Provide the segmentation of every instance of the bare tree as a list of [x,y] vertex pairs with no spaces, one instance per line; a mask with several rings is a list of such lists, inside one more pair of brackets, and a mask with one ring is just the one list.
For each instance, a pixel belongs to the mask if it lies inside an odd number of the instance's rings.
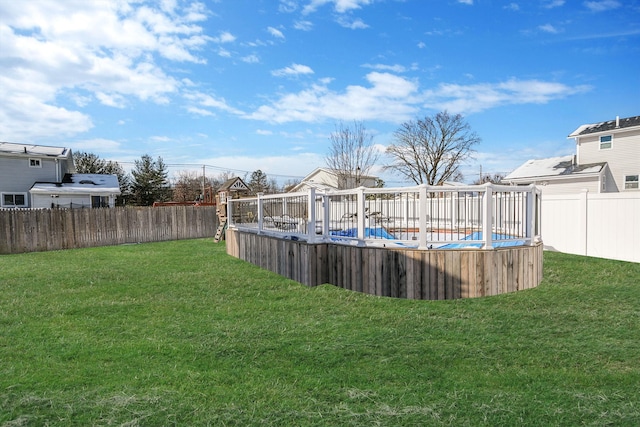
[[481,178],[476,179],[473,183],[474,184],[484,184],[490,182],[494,184],[499,184],[504,178],[504,174],[500,173],[495,173],[493,174],[483,174],[482,173]]
[[361,186],[360,177],[367,175],[369,171],[379,158],[379,155],[373,143],[373,136],[368,133],[362,122],[354,121],[353,127],[346,126],[341,122],[337,125],[335,131],[330,135],[331,144],[329,152],[325,159],[326,164],[337,176],[339,189],[351,188]]
[[289,179],[284,182],[284,183],[281,189],[283,193],[284,192],[289,192],[301,182],[301,179]]
[[392,163],[384,167],[396,172],[417,184],[442,185],[445,181],[455,178],[460,179],[461,175],[459,169],[461,163],[470,157],[473,152],[472,147],[481,140],[460,114],[450,115],[446,111],[438,113],[434,116],[403,123],[394,135],[396,142],[387,147],[386,153],[392,158]]
[[179,171],[173,181],[173,191],[172,200],[176,202],[189,202],[198,200],[201,196],[203,183],[202,176],[196,171],[182,170],[184,171]]
[[235,177],[236,175],[230,171],[223,171],[212,177],[208,178],[208,182],[216,193],[220,187],[228,180]]

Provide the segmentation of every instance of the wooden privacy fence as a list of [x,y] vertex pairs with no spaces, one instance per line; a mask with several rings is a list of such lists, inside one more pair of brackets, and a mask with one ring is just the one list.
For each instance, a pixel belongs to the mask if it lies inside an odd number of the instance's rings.
[[313,286],[328,283],[347,289],[374,295],[400,298],[432,300],[467,298],[496,295],[536,287],[542,279],[543,247],[541,243],[530,246],[507,247],[489,250],[462,249],[458,250],[427,250],[354,246],[326,243],[310,243],[299,240],[290,240],[228,228],[226,236],[228,254],[306,285]]
[[173,206],[169,207],[128,207],[87,209],[0,210],[0,254],[29,252],[149,242],[210,237],[214,237],[218,223],[215,207]]

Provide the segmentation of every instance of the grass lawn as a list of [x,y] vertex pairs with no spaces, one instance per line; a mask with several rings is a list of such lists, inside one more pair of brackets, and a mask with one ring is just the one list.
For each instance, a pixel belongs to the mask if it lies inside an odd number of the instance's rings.
[[538,288],[495,297],[450,301],[411,301],[363,295],[326,285],[311,289],[226,255],[224,245],[209,239],[0,256],[0,426],[47,425],[181,425],[243,426],[256,425],[334,426],[507,425],[640,425],[640,264],[545,252],[544,281]]

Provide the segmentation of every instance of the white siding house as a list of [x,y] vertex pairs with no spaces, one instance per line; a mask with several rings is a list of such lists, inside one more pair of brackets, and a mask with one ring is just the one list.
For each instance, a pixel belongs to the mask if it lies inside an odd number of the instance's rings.
[[591,125],[583,125],[570,134],[568,138],[574,138],[576,143],[577,157],[580,163],[605,162],[610,166],[611,174],[605,183],[603,192],[615,192],[639,190],[638,180],[640,173],[640,116],[622,119],[618,118],[609,121]]
[[581,125],[567,137],[574,139],[576,146],[576,154],[562,157],[529,160],[505,177],[503,182],[517,185],[538,184],[545,194],[568,194],[586,190],[591,193],[604,193],[628,191],[639,191],[640,161],[640,115],[622,119],[618,118],[600,123]]
[[[303,191],[311,187],[317,190],[337,190],[340,188],[338,175],[330,169],[318,167],[309,174],[297,185],[289,191],[292,192]],[[373,176],[361,175],[354,174],[353,176],[348,177],[344,187],[351,188],[362,186],[367,187],[375,187],[377,178]]]
[[640,190],[639,186],[640,164],[640,115],[623,119],[618,118],[600,123],[583,125],[567,136],[575,140],[577,154],[561,157],[530,160],[505,177],[504,181],[517,185],[535,183],[543,192],[541,206],[541,234],[546,249],[575,254],[636,262],[640,262],[640,224],[637,219],[640,208]]

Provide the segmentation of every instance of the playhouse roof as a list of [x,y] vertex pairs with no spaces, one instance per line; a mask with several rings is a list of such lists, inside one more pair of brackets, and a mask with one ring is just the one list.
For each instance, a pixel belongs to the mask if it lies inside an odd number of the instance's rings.
[[249,188],[245,182],[239,177],[235,177],[228,180],[222,184],[218,191],[249,191]]

